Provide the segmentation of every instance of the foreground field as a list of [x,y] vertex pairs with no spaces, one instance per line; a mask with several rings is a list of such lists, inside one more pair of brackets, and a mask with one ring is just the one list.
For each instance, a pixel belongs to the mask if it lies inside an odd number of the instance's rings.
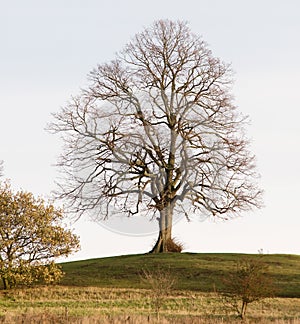
[[[23,290],[14,290],[2,295],[0,302],[0,323],[100,323],[157,323],[157,315],[152,311],[150,291],[146,289],[131,289],[88,287],[58,287],[42,287]],[[170,296],[166,297],[163,303],[158,323],[236,323],[240,322],[224,304],[217,294],[185,291],[173,291]],[[248,323],[300,323],[300,299],[282,298],[266,299],[259,303],[249,306]]]
[[[276,287],[276,298],[268,299],[249,305],[247,313],[247,323],[278,323],[300,324],[300,256],[292,255],[265,255],[217,254],[199,254],[184,253],[180,254],[146,255],[132,255],[80,261],[61,264],[66,276],[59,285],[52,287],[37,287],[26,289],[18,289],[7,291],[0,291],[0,323],[26,323],[54,324],[79,323],[84,324],[95,323],[125,323],[138,324],[145,323],[178,324],[207,323],[211,324],[226,323],[241,323],[232,309],[222,299],[219,293],[222,289],[222,279],[234,269],[237,261],[246,258],[262,258],[269,266],[269,274],[274,280]],[[155,272],[159,269],[167,270],[176,280],[175,286],[163,299],[161,308],[158,313],[153,306],[153,297],[151,286],[141,279],[141,275],[144,270]]]

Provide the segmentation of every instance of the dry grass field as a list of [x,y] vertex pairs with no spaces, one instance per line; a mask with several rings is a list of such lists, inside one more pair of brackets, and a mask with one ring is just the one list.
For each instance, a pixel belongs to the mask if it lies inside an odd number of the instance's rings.
[[[28,288],[0,291],[0,323],[38,323],[43,324],[88,323],[124,323],[128,324],[157,323],[165,324],[220,323],[241,323],[235,312],[225,303],[218,292],[222,288],[221,279],[233,268],[235,261],[246,255],[230,254],[184,254],[152,255],[138,255],[107,258],[81,261],[62,264],[65,276],[60,285]],[[249,305],[246,323],[286,323],[293,324],[300,323],[300,256],[274,255],[266,255],[265,260],[270,265],[270,273],[278,287],[276,298],[265,299]],[[176,279],[175,285],[162,300],[162,304],[158,314],[153,305],[153,289],[139,277],[142,269],[154,271],[159,268],[169,270]]]
[[[186,291],[174,291],[168,296],[164,298],[160,314],[159,321],[157,321],[157,315],[152,307],[151,291],[146,289],[84,287],[39,287],[23,290],[13,290],[1,295],[0,303],[0,323],[104,323],[231,323],[240,322],[230,308],[224,304],[218,294]],[[250,305],[248,312],[247,323],[300,323],[300,298],[271,298]]]

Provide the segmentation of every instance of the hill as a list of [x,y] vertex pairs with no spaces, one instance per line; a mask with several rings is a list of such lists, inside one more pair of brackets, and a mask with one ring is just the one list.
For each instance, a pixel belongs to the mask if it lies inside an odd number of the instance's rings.
[[66,275],[62,280],[61,285],[70,286],[115,287],[120,288],[147,288],[140,278],[143,269],[154,271],[158,268],[164,269],[170,272],[176,279],[176,289],[181,290],[191,290],[205,292],[211,292],[222,288],[222,278],[227,274],[234,269],[237,261],[243,258],[263,258],[264,262],[269,265],[269,274],[273,279],[278,289],[277,296],[282,297],[296,297],[300,298],[300,255],[294,255],[271,254],[263,255],[232,254],[210,253],[169,253],[167,254],[160,254],[128,255],[87,260],[63,263],[61,265]]

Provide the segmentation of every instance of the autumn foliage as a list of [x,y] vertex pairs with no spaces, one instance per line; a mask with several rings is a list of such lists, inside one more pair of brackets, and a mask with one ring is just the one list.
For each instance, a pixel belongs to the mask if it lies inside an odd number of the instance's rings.
[[22,285],[30,285],[38,282],[51,283],[60,279],[62,275],[62,271],[54,262],[55,258],[62,256],[66,256],[75,251],[79,248],[79,241],[77,236],[71,233],[71,231],[62,227],[63,212],[40,198],[35,198],[31,193],[23,191],[13,192],[8,181],[0,185],[0,275],[4,289]]

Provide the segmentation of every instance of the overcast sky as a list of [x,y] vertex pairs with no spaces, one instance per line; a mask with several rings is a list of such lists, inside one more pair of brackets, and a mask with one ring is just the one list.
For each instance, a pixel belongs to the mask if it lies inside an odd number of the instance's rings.
[[[251,122],[247,132],[252,141],[252,151],[256,154],[258,169],[261,175],[261,185],[265,191],[265,208],[261,210],[227,222],[191,222],[181,221],[174,227],[174,235],[186,245],[186,251],[205,252],[233,252],[256,253],[260,248],[266,253],[283,253],[300,254],[300,214],[298,202],[299,198],[300,166],[300,91],[299,87],[300,67],[300,0],[275,1],[267,0],[242,1],[238,0],[155,0],[149,1],[127,0],[111,1],[91,0],[53,0],[49,1],[31,0],[0,1],[0,110],[0,160],[4,160],[4,176],[11,179],[14,188],[27,190],[47,198],[55,187],[56,170],[53,165],[61,151],[62,142],[57,137],[46,132],[45,127],[51,120],[51,113],[58,111],[72,95],[78,94],[80,88],[85,86],[87,73],[98,64],[111,60],[133,35],[151,24],[154,20],[163,18],[187,20],[193,32],[203,37],[213,51],[214,55],[231,64],[235,74],[234,97],[240,111],[250,116]],[[82,220],[73,226],[81,238],[82,250],[69,260],[149,251],[157,236],[135,237],[116,234],[97,224]]]

